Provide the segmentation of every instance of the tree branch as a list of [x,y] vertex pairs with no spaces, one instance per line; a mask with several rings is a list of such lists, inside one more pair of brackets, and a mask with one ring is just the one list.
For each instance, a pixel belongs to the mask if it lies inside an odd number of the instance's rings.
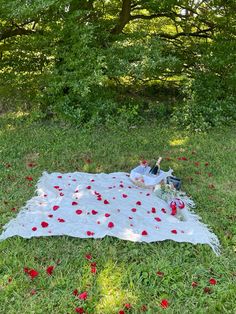
[[10,28],[3,30],[0,31],[0,41],[4,40],[5,39],[13,37],[19,35],[30,35],[36,33],[36,31],[29,29],[21,28],[19,27],[15,29]]
[[175,39],[182,36],[189,37],[198,37],[207,38],[211,38],[212,36],[207,33],[213,30],[213,28],[207,28],[209,29],[200,30],[196,32],[181,32],[173,35],[165,33],[163,33],[155,34],[163,38],[171,39]]

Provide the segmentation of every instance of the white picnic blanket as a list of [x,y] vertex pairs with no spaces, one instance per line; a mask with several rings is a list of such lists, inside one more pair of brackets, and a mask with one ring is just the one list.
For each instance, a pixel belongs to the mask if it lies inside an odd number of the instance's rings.
[[37,195],[27,202],[26,206],[21,210],[17,216],[4,226],[4,230],[0,236],[0,241],[16,235],[26,238],[45,236],[65,235],[82,238],[102,238],[107,235],[126,240],[141,242],[150,242],[168,240],[173,240],[179,242],[201,243],[210,245],[216,253],[219,253],[219,241],[215,234],[199,221],[199,217],[191,211],[188,205],[188,200],[184,200],[186,206],[181,210],[184,217],[184,222],[172,215],[170,205],[155,195],[152,189],[144,189],[133,184],[128,173],[121,172],[93,174],[80,172],[68,173],[50,173],[44,172],[37,184]]

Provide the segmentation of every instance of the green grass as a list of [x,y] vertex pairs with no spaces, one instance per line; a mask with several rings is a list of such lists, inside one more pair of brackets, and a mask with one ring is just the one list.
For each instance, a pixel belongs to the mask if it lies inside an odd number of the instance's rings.
[[[116,127],[109,131],[104,129],[86,130],[54,124],[28,124],[13,116],[5,115],[0,118],[0,175],[1,179],[0,194],[1,201],[0,214],[0,228],[16,215],[22,206],[34,195],[35,185],[44,170],[66,172],[82,171],[99,172],[128,171],[138,163],[140,158],[153,159],[160,155],[172,158],[163,162],[163,169],[173,168],[177,176],[183,178],[183,187],[193,198],[197,205],[196,211],[218,236],[221,243],[221,254],[218,258],[208,245],[196,245],[166,241],[149,244],[129,242],[110,237],[99,240],[72,238],[67,236],[25,239],[17,237],[10,238],[0,243],[0,313],[8,314],[55,313],[60,314],[75,313],[75,307],[83,307],[87,313],[110,314],[117,313],[124,308],[124,303],[130,303],[132,308],[124,313],[143,313],[141,307],[145,304],[149,313],[236,313],[235,293],[236,289],[236,266],[235,159],[235,132],[233,127],[212,131],[208,134],[194,134],[176,131],[172,128],[156,123],[127,129]],[[24,266],[38,270],[40,275],[31,281],[23,270]],[[88,291],[88,300],[79,301],[72,293],[75,288],[80,292]],[[84,256],[90,253],[93,257],[92,261],[97,263],[97,274],[90,273],[90,263]],[[45,268],[50,265],[56,266],[52,276],[46,275]],[[159,305],[162,299],[167,299],[170,306],[163,310]],[[218,283],[213,286],[209,284],[209,278],[215,278]],[[33,176],[33,182],[26,181],[25,176]],[[164,272],[164,277],[157,276],[156,271]],[[199,284],[194,289],[191,284],[194,280]],[[32,168],[28,167],[29,161],[37,165]],[[210,293],[203,292],[206,287],[210,287]],[[31,295],[32,289],[36,289],[36,294]],[[177,160],[185,156],[188,160]]]

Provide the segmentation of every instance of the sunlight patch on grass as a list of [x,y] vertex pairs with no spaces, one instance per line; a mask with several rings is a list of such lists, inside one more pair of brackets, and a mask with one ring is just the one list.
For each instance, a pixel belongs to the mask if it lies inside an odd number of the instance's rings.
[[119,266],[115,265],[110,261],[105,265],[105,269],[100,273],[97,281],[100,288],[102,297],[96,307],[96,313],[113,313],[115,308],[117,308],[117,312],[121,305],[132,301],[132,304],[134,304],[136,300],[134,296],[128,291],[122,288],[122,277],[125,272],[125,269],[119,265]]
[[178,146],[186,144],[188,140],[188,137],[184,137],[186,138],[178,139],[174,139],[169,141],[169,144],[172,146]]

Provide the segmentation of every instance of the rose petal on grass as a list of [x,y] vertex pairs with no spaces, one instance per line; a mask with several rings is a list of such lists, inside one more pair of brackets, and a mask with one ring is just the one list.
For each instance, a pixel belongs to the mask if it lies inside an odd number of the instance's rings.
[[75,310],[75,312],[81,314],[85,313],[84,309],[80,307],[77,307]]
[[32,279],[36,278],[39,274],[39,272],[38,271],[34,269],[30,269],[26,267],[25,269],[24,267],[24,272],[28,274],[31,279]]
[[31,181],[33,181],[33,178],[31,176],[27,176],[26,178],[25,176],[26,180]]
[[78,298],[81,300],[86,300],[88,296],[88,294],[86,291],[78,295]]
[[165,309],[166,308],[170,305],[169,304],[168,300],[164,299],[163,299],[160,304],[161,307]]
[[159,271],[155,273],[158,275],[156,276],[163,277],[164,275],[164,273],[160,271]]
[[46,270],[47,274],[51,276],[53,272],[54,268],[54,266],[50,265],[52,266],[48,266]]
[[146,305],[142,305],[141,307],[141,311],[144,312],[146,312],[148,309]]
[[132,307],[130,303],[126,303],[125,305],[124,303],[124,307],[127,309],[131,309],[131,307]]
[[78,290],[76,288],[73,292],[74,297],[75,296],[78,296]]
[[213,278],[211,278],[210,277],[209,282],[211,285],[216,285],[217,284],[217,280]]

